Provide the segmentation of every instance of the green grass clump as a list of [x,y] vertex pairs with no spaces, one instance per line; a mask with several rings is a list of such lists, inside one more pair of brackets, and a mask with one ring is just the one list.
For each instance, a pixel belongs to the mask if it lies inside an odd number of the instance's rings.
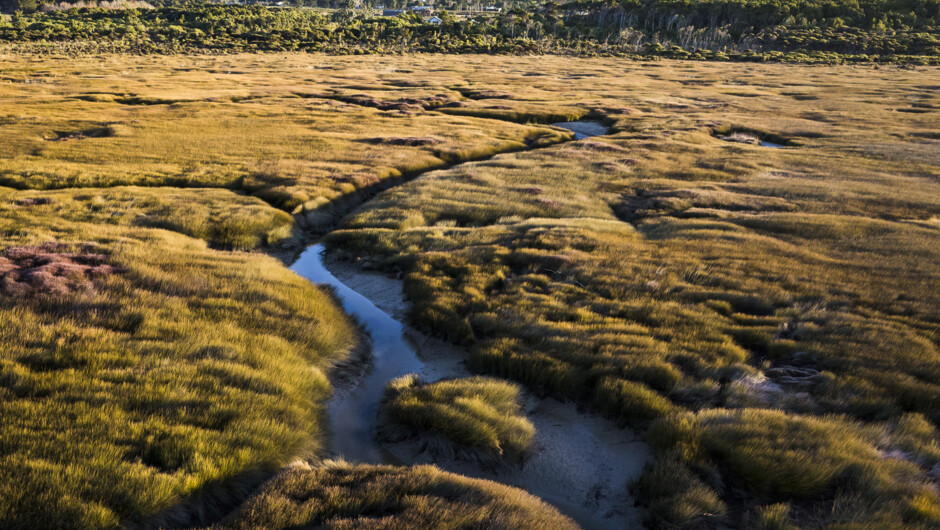
[[796,530],[798,527],[789,521],[789,515],[790,507],[785,503],[778,503],[760,507],[757,511],[754,527],[759,530]]
[[648,522],[652,527],[674,527],[684,525],[693,525],[698,522],[720,519],[727,512],[727,507],[715,490],[710,487],[682,461],[670,455],[659,455],[655,464],[648,466],[633,489],[637,499],[649,507],[651,516]]
[[416,374],[409,374],[391,382],[386,389],[386,399],[379,413],[386,419],[379,433],[380,438],[395,442],[410,436],[442,437],[462,451],[476,451],[496,457],[521,457],[528,452],[535,434],[535,427],[525,418],[520,402],[519,389],[516,385],[500,380],[479,377],[422,383]]
[[610,415],[617,417],[619,421],[625,424],[635,424],[661,417],[677,411],[678,407],[666,398],[641,383],[608,378],[600,383],[596,391],[595,403]]
[[367,529],[484,528],[551,530],[576,529],[577,525],[537,498],[518,489],[488,481],[468,478],[439,470],[432,466],[401,467],[358,465],[329,461],[320,466],[296,465],[281,473],[247,501],[221,528],[235,530],[263,528],[272,530],[313,527],[330,529],[351,528]]
[[[638,494],[653,505],[653,522],[659,524],[687,524],[702,513],[687,507],[689,503],[719,496],[726,487],[743,486],[761,500],[798,502],[811,498],[834,498],[836,507],[830,517],[831,522],[855,524],[875,522],[887,525],[934,525],[940,523],[937,517],[940,497],[920,476],[922,472],[918,465],[901,456],[890,454],[882,432],[838,416],[816,417],[759,409],[701,411],[695,415],[678,415],[658,420],[651,426],[649,439],[659,457],[637,484]],[[776,506],[759,510],[757,519],[775,527],[785,523],[787,510]],[[726,470],[731,484],[713,480],[718,469]],[[669,495],[661,491],[668,483],[684,484]],[[693,488],[702,488],[687,495],[683,493]]]

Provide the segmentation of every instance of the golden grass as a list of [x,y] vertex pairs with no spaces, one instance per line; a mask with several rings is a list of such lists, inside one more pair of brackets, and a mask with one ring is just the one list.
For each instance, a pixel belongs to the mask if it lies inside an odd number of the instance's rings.
[[[896,453],[885,431],[874,426],[862,426],[848,418],[835,416],[811,417],[774,410],[745,409],[729,410],[717,409],[691,415],[667,417],[654,423],[650,430],[650,440],[659,455],[659,462],[638,484],[639,493],[654,503],[668,503],[656,513],[670,524],[680,523],[692,514],[683,513],[683,507],[701,500],[701,493],[691,489],[662,492],[694,469],[716,483],[719,470],[763,501],[789,501],[795,505],[806,499],[816,499],[804,517],[803,524],[832,524],[928,527],[937,523],[936,512],[940,507],[934,489],[923,477],[919,465]],[[758,507],[754,516],[758,526],[779,527],[791,524],[787,504]],[[935,430],[921,438],[929,440],[937,434]]]
[[[324,367],[349,349],[353,332],[331,301],[268,258],[214,249],[246,249],[283,240],[292,232],[285,212],[321,228],[378,190],[425,169],[441,168],[376,197],[328,240],[344,254],[374,266],[403,270],[414,324],[470,346],[475,367],[594,406],[625,423],[642,426],[662,418],[686,418],[696,444],[672,437],[636,490],[652,511],[650,523],[668,525],[754,521],[766,527],[853,522],[929,525],[940,517],[928,472],[938,462],[935,426],[940,419],[938,225],[940,214],[936,68],[825,67],[482,56],[335,57],[284,54],[216,57],[114,57],[87,59],[0,57],[0,186],[0,246],[94,242],[129,272],[97,281],[95,291],[28,302],[0,295],[3,350],[0,520],[11,526],[109,526],[138,522],[255,470],[270,470],[317,444],[317,413],[329,388],[323,376],[302,377],[296,366]],[[551,146],[571,134],[533,123],[580,116],[595,116],[613,126],[609,136]],[[340,101],[357,94],[384,101],[450,98],[463,106],[383,109]],[[781,150],[720,139],[736,131],[787,145]],[[782,455],[780,473],[761,473],[769,455]],[[436,138],[441,142],[387,142],[387,138]],[[499,154],[493,158],[446,169],[450,163]]]
[[[423,112],[422,108],[386,111],[336,100],[344,93],[370,95],[357,87],[356,77],[341,79],[324,71],[324,58],[295,56],[244,56],[226,59],[198,58],[181,68],[173,59],[114,57],[103,69],[96,59],[73,60],[66,73],[52,63],[40,65],[6,56],[3,74],[8,83],[0,85],[0,120],[10,140],[0,145],[0,184],[20,188],[45,189],[128,185],[149,186],[224,187],[253,193],[275,206],[291,212],[320,209],[331,202],[392,177],[461,160],[525,147],[525,141],[538,136],[558,140],[571,136],[565,132],[517,124]],[[385,136],[425,137],[431,134],[442,141],[430,146],[398,146],[368,141]],[[388,102],[405,96],[424,100],[432,95],[406,87],[390,86],[377,95]],[[445,97],[461,97],[455,86],[439,88]]]
[[478,377],[422,383],[415,373],[391,381],[386,389],[387,398],[380,411],[383,421],[378,434],[381,439],[392,442],[422,437],[430,438],[443,437],[450,448],[432,448],[432,452],[458,454],[468,453],[469,457],[487,460],[525,456],[529,452],[535,433],[535,426],[525,417],[520,401],[519,388],[514,384],[494,379]]
[[327,461],[322,466],[297,465],[287,469],[246,502],[222,527],[231,530],[262,528],[274,530],[303,527],[334,529],[353,529],[482,528],[559,530],[578,528],[573,522],[537,498],[518,489],[483,480],[469,478],[442,471],[432,466],[405,467],[354,465],[343,462]]
[[[935,102],[926,71],[682,64],[622,65],[542,59],[534,89],[552,85],[557,100],[591,86],[584,105],[613,124],[616,134],[435,172],[379,196],[329,237],[332,245],[373,264],[403,269],[416,324],[472,347],[476,366],[553,393],[590,401],[615,418],[634,425],[684,409],[757,406],[788,411],[799,431],[816,415],[836,412],[850,415],[849,425],[886,420],[910,411],[938,421],[940,351],[937,344],[937,231],[931,223],[940,207],[937,144],[920,133],[934,127],[923,115],[897,112],[915,101]],[[686,479],[682,498],[648,497],[654,511],[653,523],[689,523],[725,513],[719,501],[742,469],[723,467],[723,481],[706,480],[713,471],[675,472],[670,484]],[[879,518],[916,524],[898,489],[903,482],[924,480],[932,464],[923,459],[904,479],[892,474],[870,488],[899,502],[882,506]],[[737,129],[788,146],[780,150],[726,141],[719,138]],[[503,72],[501,80],[483,75],[474,83],[513,95],[523,81]],[[783,498],[796,498],[795,517],[808,517],[804,508],[817,502],[795,493],[816,487],[798,482]],[[562,77],[573,68],[590,76],[586,82]],[[917,493],[917,502],[936,503],[936,493]],[[756,500],[763,488],[745,484]],[[760,97],[740,97],[743,86]],[[835,485],[825,481],[822,490],[831,495]]]
[[[0,302],[3,354],[0,360],[3,455],[0,459],[0,518],[6,527],[109,527],[155,517],[172,506],[218,488],[222,498],[238,498],[232,493],[251,485],[299,453],[316,453],[320,442],[319,415],[330,388],[323,371],[351,347],[355,336],[351,324],[328,297],[266,256],[210,251],[202,241],[161,230],[69,222],[55,216],[23,216],[7,211],[0,215],[4,247],[48,241],[92,243],[109,251],[109,260],[127,271],[96,281],[95,289],[32,299],[3,296]],[[204,507],[208,515],[224,507],[224,502]]]

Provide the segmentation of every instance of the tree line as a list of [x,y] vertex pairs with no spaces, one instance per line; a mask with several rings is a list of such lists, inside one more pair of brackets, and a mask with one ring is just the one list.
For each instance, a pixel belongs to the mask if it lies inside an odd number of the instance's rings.
[[412,12],[396,17],[375,17],[369,11],[345,9],[329,13],[313,10],[195,4],[144,9],[112,9],[86,8],[30,13],[19,12],[0,20],[0,41],[15,44],[96,46],[138,53],[172,53],[196,50],[222,52],[253,51],[318,51],[334,53],[382,53],[427,52],[464,53],[573,53],[581,55],[636,55],[702,59],[782,60],[807,62],[880,61],[938,64],[940,51],[940,0],[630,0],[608,1],[587,0],[563,4],[548,2],[529,8],[512,8],[490,17],[458,18],[442,11],[443,24],[430,24]]

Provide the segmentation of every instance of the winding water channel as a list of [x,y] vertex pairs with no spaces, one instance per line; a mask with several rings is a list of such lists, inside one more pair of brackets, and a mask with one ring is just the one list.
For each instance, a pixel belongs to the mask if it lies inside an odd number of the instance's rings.
[[407,342],[402,324],[380,309],[369,299],[347,286],[334,276],[323,264],[324,247],[320,243],[306,249],[292,266],[292,270],[314,283],[331,287],[341,302],[345,311],[356,319],[364,328],[371,340],[370,362],[367,371],[362,378],[355,382],[352,389],[339,388],[336,399],[331,400],[328,410],[331,435],[328,446],[329,453],[354,461],[372,463],[401,463],[387,451],[382,448],[374,438],[374,427],[377,411],[383,395],[385,386],[393,379],[412,372],[424,375],[424,363],[418,358],[415,347]]
[[[448,459],[434,459],[407,443],[384,446],[375,440],[377,413],[387,383],[403,374],[416,373],[425,381],[472,375],[462,364],[466,355],[459,347],[422,335],[401,322],[406,304],[400,281],[379,274],[362,272],[356,266],[325,261],[323,244],[316,244],[307,248],[291,266],[292,270],[316,284],[330,286],[345,310],[360,323],[371,340],[371,350],[365,372],[354,381],[339,385],[328,407],[330,437],[327,448],[330,454],[350,461],[377,464],[404,464],[433,463],[444,469],[465,475],[489,479],[524,489],[550,503],[588,529],[622,528],[639,524],[638,514],[628,505],[627,482],[640,474],[649,454],[646,445],[636,436],[595,415],[579,411],[574,404],[527,396],[526,414],[536,427],[535,454],[519,468],[483,469],[472,463]],[[596,122],[572,122],[556,125],[574,131],[577,139],[604,134],[608,129]]]

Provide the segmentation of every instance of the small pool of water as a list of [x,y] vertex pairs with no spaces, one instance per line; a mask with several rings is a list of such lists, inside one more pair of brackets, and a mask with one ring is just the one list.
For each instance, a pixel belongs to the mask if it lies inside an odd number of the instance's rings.
[[767,141],[760,141],[759,145],[763,147],[774,148],[784,148],[785,146],[781,144],[776,143]]
[[323,264],[324,245],[318,244],[307,248],[290,268],[313,283],[330,286],[340,300],[345,311],[362,324],[372,340],[370,366],[362,379],[358,381],[353,392],[340,393],[330,401],[328,412],[331,434],[327,447],[332,456],[341,456],[349,461],[376,464],[401,463],[375,440],[373,430],[376,416],[387,383],[393,379],[412,372],[423,373],[424,363],[418,358],[415,347],[407,342],[402,324],[380,309],[368,299],[342,283]]
[[605,135],[609,131],[608,127],[597,121],[582,120],[577,121],[553,123],[551,125],[569,130],[575,133],[575,139],[579,140],[595,136]]

